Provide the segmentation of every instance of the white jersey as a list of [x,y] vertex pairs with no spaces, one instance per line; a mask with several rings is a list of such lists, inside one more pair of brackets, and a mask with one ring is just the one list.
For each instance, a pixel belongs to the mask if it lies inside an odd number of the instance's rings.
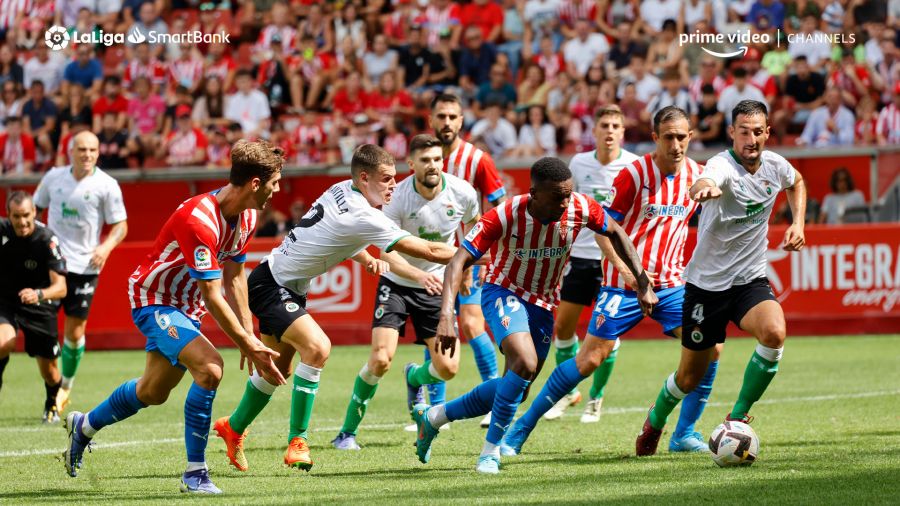
[[98,168],[94,169],[93,173],[76,182],[70,165],[53,168],[45,174],[35,192],[34,202],[37,207],[48,209],[48,226],[56,234],[60,241],[60,248],[67,262],[68,271],[77,274],[98,274],[99,270],[89,264],[95,248],[100,244],[100,235],[104,223],[113,224],[125,221],[127,217],[121,190],[116,180]]
[[411,234],[400,228],[381,211],[372,207],[349,179],[332,186],[318,198],[296,227],[289,232],[281,245],[275,248],[267,258],[274,278],[277,283],[302,295],[308,291],[310,281],[334,266],[353,256],[368,246],[373,245],[384,251],[388,251],[401,239]]
[[[634,163],[639,158],[628,150],[621,149],[619,157],[604,166],[596,157],[596,150],[584,153],[577,154],[571,159],[569,167],[574,179],[574,191],[593,197],[602,206],[606,207],[612,202],[614,195],[611,191],[616,177],[623,168]],[[602,254],[593,233],[582,233],[575,240],[571,256],[575,258],[597,260],[602,259]]]
[[735,285],[743,285],[766,275],[768,221],[778,193],[784,189],[793,186],[795,181],[795,169],[785,158],[771,151],[762,151],[760,168],[753,174],[748,173],[737,160],[731,149],[716,155],[708,161],[700,179],[711,179],[722,191],[721,197],[703,202],[699,220],[697,245],[685,272],[686,281],[707,291],[723,291]]
[[[418,193],[414,175],[407,177],[395,189],[391,203],[383,208],[384,214],[405,231],[429,241],[445,243],[452,246],[456,246],[456,234],[461,224],[469,223],[479,215],[480,201],[474,188],[464,180],[450,174],[442,173],[443,178],[441,191],[429,202]],[[445,265],[436,263],[399,253],[411,265],[421,270],[443,278]],[[402,286],[417,288],[423,288],[417,283],[391,272],[387,272],[384,277]]]

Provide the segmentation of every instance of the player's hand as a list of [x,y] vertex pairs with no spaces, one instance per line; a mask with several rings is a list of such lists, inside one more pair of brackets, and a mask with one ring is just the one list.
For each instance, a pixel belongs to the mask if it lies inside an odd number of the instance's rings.
[[26,288],[21,290],[18,294],[22,303],[28,305],[35,304],[39,304],[39,299],[36,291],[30,288]]
[[805,237],[803,227],[798,225],[792,225],[786,230],[782,248],[786,251],[798,251],[802,249],[805,244]]
[[390,271],[390,265],[386,261],[378,259],[372,258],[366,263],[366,270],[369,274],[377,277]]
[[416,281],[426,290],[429,295],[442,295],[443,279],[433,273],[429,273],[423,272]]
[[272,378],[278,386],[286,383],[285,379],[273,361],[281,355],[279,353],[267,347],[261,341],[256,340],[249,349],[242,353],[242,363],[245,356],[249,360],[248,367],[248,371],[252,372],[252,367],[255,367],[258,373],[265,377]]
[[437,354],[445,355],[449,349],[449,357],[453,358],[455,354],[459,340],[456,336],[443,336],[435,339],[435,346],[434,353]]
[[716,198],[718,198],[723,194],[720,188],[713,186],[709,187],[706,187],[697,192],[692,199],[698,202],[702,202]]
[[[626,268],[622,270],[621,269],[620,274],[627,286],[631,287],[632,290],[637,291],[639,287],[636,279],[632,273],[629,269]],[[658,278],[658,274],[653,272],[648,271],[644,270],[649,280],[649,284],[651,287],[654,286]]]
[[439,319],[436,335],[435,344],[435,351],[443,354],[445,350],[450,350],[450,358],[454,356],[458,339],[455,327],[455,315],[450,314],[448,315],[442,313]]
[[108,258],[110,251],[102,246],[98,246],[94,251],[90,261],[90,265],[98,270],[102,270]]
[[650,317],[655,306],[658,302],[658,298],[652,288],[649,284],[645,292],[639,294],[638,299],[643,315]]

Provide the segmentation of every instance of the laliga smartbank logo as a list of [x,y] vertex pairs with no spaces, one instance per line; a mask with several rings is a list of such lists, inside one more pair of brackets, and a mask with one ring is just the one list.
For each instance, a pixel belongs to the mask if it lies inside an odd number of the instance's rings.
[[[747,29],[728,33],[702,33],[698,31],[691,33],[683,33],[679,35],[679,47],[688,44],[699,44],[704,52],[716,57],[723,58],[743,57],[748,52],[748,45],[767,45],[774,41],[777,47],[781,47],[783,41],[787,40],[787,44],[834,44],[855,43],[855,34],[813,32],[809,34],[805,33],[786,33],[777,28],[775,36],[769,33],[758,33]],[[725,53],[714,51],[703,45],[721,45],[738,46],[737,51]]]
[[127,42],[133,44],[140,44],[146,42],[153,44],[184,43],[192,44],[205,43],[221,43],[230,44],[230,34],[223,31],[211,34],[198,31],[191,31],[183,33],[162,33],[152,30],[145,34],[136,26],[129,30],[127,34],[105,32],[101,30],[86,32],[71,31],[71,35],[63,26],[53,26],[45,32],[45,42],[50,49],[57,51],[65,49],[70,43],[99,44],[110,46]]

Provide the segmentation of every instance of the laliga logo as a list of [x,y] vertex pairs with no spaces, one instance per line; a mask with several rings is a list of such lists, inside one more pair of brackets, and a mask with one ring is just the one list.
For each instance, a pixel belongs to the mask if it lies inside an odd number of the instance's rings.
[[[45,42],[50,49],[56,51],[62,50],[68,47],[70,41],[74,43],[95,44],[102,44],[109,47],[115,44],[124,44],[126,39],[126,35],[119,33],[108,33],[101,30],[96,32],[92,31],[85,33],[80,33],[74,30],[71,35],[64,27],[56,25],[46,31],[45,36]],[[128,43],[139,44],[147,41],[147,38],[136,25],[129,32],[127,36]]]
[[66,29],[60,26],[55,25],[46,31],[45,36],[45,42],[48,47],[54,51],[61,50],[67,47],[70,40],[70,37]]

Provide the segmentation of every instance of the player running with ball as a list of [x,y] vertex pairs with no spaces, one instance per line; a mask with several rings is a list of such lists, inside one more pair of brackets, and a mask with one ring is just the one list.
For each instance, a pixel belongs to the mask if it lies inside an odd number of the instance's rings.
[[780,155],[764,150],[770,131],[766,106],[758,101],[746,100],[738,103],[732,112],[732,125],[728,130],[733,138],[733,148],[718,154],[708,161],[701,177],[690,189],[692,199],[703,204],[699,226],[697,246],[687,267],[683,312],[682,354],[677,370],[667,378],[636,442],[637,456],[654,455],[668,416],[677,404],[700,383],[713,357],[716,344],[725,342],[727,322],[731,321],[760,341],[746,368],[738,400],[725,420],[750,421],[749,410],[762,395],[777,372],[786,334],[784,314],[766,279],[768,221],[778,193],[785,189],[794,221],[785,232],[782,248],[787,251],[799,251],[804,245],[806,190],[801,174]]
[[559,282],[574,241],[580,233],[597,233],[609,237],[617,253],[624,261],[637,281],[642,309],[649,314],[657,301],[648,277],[627,235],[614,221],[607,220],[605,212],[596,201],[573,191],[572,174],[564,162],[555,158],[541,158],[531,167],[531,193],[517,196],[486,213],[470,232],[448,267],[445,275],[438,335],[442,349],[456,347],[456,334],[453,324],[453,304],[464,270],[497,245],[497,255],[492,259],[482,295],[482,309],[506,359],[507,370],[504,376],[484,382],[463,396],[439,406],[416,405],[414,414],[418,427],[416,449],[419,460],[424,463],[429,462],[431,445],[441,426],[449,421],[480,416],[490,412],[493,418],[475,469],[480,473],[497,474],[500,466],[499,445],[528,387],[540,370],[550,348],[553,329],[553,310],[557,303]]

